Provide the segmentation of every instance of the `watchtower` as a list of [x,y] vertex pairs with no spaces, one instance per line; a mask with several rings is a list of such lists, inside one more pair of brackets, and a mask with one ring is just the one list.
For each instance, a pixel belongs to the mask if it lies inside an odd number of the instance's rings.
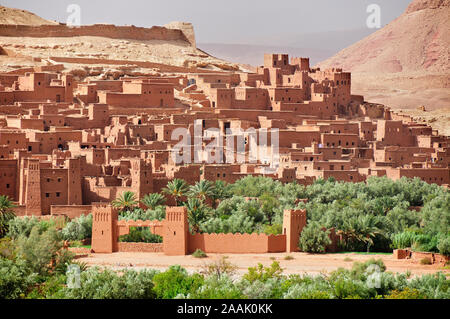
[[105,203],[92,203],[93,226],[92,227],[92,248],[95,253],[110,253],[118,251],[118,228],[117,226],[118,214],[117,210],[110,205]]
[[131,168],[132,186],[133,190],[137,195],[138,200],[142,199],[145,195],[153,192],[153,182],[152,167],[151,163],[147,163],[144,159],[131,159]]
[[286,236],[286,252],[294,252],[299,250],[298,245],[299,238],[301,233],[303,229],[306,225],[307,216],[306,214],[306,210],[285,210],[283,217],[283,232]]
[[40,168],[40,164],[39,159],[30,159],[22,159],[22,163],[21,184],[23,184],[25,192],[24,200],[20,202],[21,205],[26,204],[26,215],[42,215],[41,204],[41,191]]
[[70,158],[67,160],[68,166],[68,198],[67,205],[82,205],[81,177],[81,162],[80,158]]
[[187,216],[187,207],[172,207],[166,206],[166,217],[164,221],[163,246],[165,255],[188,255],[188,240],[189,230]]

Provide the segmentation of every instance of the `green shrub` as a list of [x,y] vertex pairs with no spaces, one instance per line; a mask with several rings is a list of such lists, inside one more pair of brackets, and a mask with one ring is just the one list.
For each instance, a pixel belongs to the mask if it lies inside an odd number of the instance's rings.
[[437,247],[442,255],[449,256],[450,256],[450,236],[442,236],[439,241]]
[[450,299],[450,280],[446,278],[445,274],[441,272],[433,274],[428,274],[420,276],[415,277],[409,281],[407,286],[412,289],[416,289],[418,290],[429,299]]
[[244,294],[246,298],[253,299],[278,299],[282,297],[283,292],[280,284],[282,280],[281,278],[276,278],[272,277],[267,279],[263,281],[259,280],[255,280],[251,282],[245,279],[241,280],[237,285]]
[[214,276],[218,278],[225,275],[228,276],[232,276],[235,272],[237,268],[237,267],[227,260],[229,258],[226,256],[222,256],[220,259],[210,263],[204,265],[201,272],[204,275],[208,277]]
[[33,227],[39,224],[39,220],[34,216],[30,217],[28,216],[24,216],[26,217],[16,217],[13,219],[9,221],[9,230],[7,236],[8,236],[14,239],[18,238],[19,236],[23,235],[27,238],[29,236]]
[[0,299],[13,299],[24,298],[27,291],[31,286],[35,284],[37,278],[35,274],[33,274],[27,266],[26,262],[21,259],[11,260],[0,257]]
[[87,215],[82,215],[79,217],[74,219],[67,223],[65,227],[61,231],[64,239],[73,241],[86,239],[92,237],[92,214]]
[[277,235],[282,233],[282,225],[280,224],[274,224],[272,225],[266,225],[264,228],[264,233],[268,235]]
[[21,235],[17,240],[16,246],[18,257],[24,260],[27,265],[32,271],[45,276],[51,270],[55,270],[59,272],[65,272],[66,267],[66,263],[70,261],[73,257],[72,253],[62,248],[62,242],[57,232],[54,228],[51,228],[41,234],[39,231],[39,226],[35,225],[31,231],[29,236]]
[[311,276],[305,275],[301,276],[297,275],[290,275],[289,278],[284,280],[281,285],[284,292],[282,297],[285,299],[329,299],[333,298],[331,286],[329,281],[326,276],[321,274],[317,276]]
[[432,263],[432,262],[431,258],[427,257],[424,258],[423,257],[420,261],[420,264],[425,265],[431,265]]
[[164,272],[159,273],[155,275],[153,279],[154,285],[154,290],[156,294],[157,298],[167,299],[171,299],[181,294],[186,295],[193,293],[200,287],[204,284],[204,280],[202,276],[198,274],[189,275],[186,270],[178,265],[168,267],[170,268]]
[[388,295],[384,297],[387,299],[426,299],[426,296],[416,289],[412,289],[408,287],[406,287],[403,291],[395,290],[394,290]]
[[219,277],[215,276],[210,276],[206,278],[204,284],[195,291],[189,294],[187,297],[195,299],[241,299],[245,297],[241,290],[236,286],[231,278],[227,274]]
[[56,298],[81,299],[154,299],[156,296],[153,287],[153,279],[157,271],[153,270],[124,270],[119,274],[112,270],[93,267],[81,272],[80,280],[81,288],[63,288],[51,297]]
[[439,235],[422,234],[418,234],[415,238],[415,240],[412,246],[411,247],[413,251],[435,252],[439,251],[438,250],[437,246],[439,238]]
[[26,295],[26,299],[43,299],[52,298],[52,296],[59,293],[59,291],[63,289],[66,283],[67,279],[65,275],[56,275],[48,278],[45,282],[35,285],[33,290]]
[[346,277],[342,276],[338,276],[332,283],[332,287],[333,295],[338,299],[355,299],[355,297],[365,298],[369,298],[371,296],[370,289],[366,286],[364,282]]
[[331,299],[332,295],[327,291],[317,290],[314,285],[303,285],[295,284],[297,285],[293,285],[283,297],[285,299]]
[[243,279],[244,279],[252,283],[255,281],[265,282],[270,279],[277,278],[281,278],[282,276],[283,269],[282,269],[277,261],[274,261],[271,265],[270,267],[265,267],[260,263],[258,263],[257,267],[249,267],[247,273],[243,275]]
[[299,247],[301,251],[315,253],[324,253],[327,245],[331,244],[331,241],[329,237],[329,231],[323,231],[319,223],[315,222],[310,222],[303,230],[300,236],[299,243]]
[[12,239],[8,237],[5,237],[0,239],[0,258],[4,257],[2,258],[14,259],[15,255],[15,250],[14,243]]
[[207,256],[207,254],[203,251],[200,249],[196,249],[192,255],[193,257],[198,258],[206,258]]
[[120,236],[119,239],[120,242],[135,242],[156,243],[161,243],[162,241],[162,237],[156,234],[151,233],[148,227],[130,227],[129,233],[125,235]]
[[398,249],[411,248],[414,243],[417,236],[417,232],[407,231],[403,231],[405,232],[398,233],[392,236],[392,245],[394,249]]
[[372,266],[376,266],[376,269],[381,272],[385,272],[386,271],[386,267],[382,259],[380,259],[370,258],[370,259],[364,262],[354,262],[351,270],[353,278],[355,278],[362,279],[361,275],[362,275],[367,272],[369,268],[372,268]]

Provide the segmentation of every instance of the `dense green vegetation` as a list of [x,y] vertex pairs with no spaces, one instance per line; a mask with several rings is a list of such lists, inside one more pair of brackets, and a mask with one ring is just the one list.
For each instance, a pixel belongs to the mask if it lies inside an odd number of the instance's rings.
[[8,231],[8,225],[10,220],[14,218],[13,208],[14,206],[12,202],[7,195],[0,195],[0,238],[4,236]]
[[[269,178],[248,176],[239,180],[233,184],[228,184],[222,181],[201,181],[191,186],[181,179],[172,180],[162,192],[174,199],[178,205],[187,206],[189,223],[191,232],[224,233],[242,233],[263,232],[269,234],[281,234],[283,211],[287,209],[307,209],[308,222],[299,241],[299,247],[304,251],[316,253],[323,252],[329,243],[327,233],[332,227],[341,239],[340,248],[345,251],[356,251],[389,252],[393,249],[410,247],[414,250],[421,251],[439,252],[448,255],[450,251],[450,195],[447,190],[434,184],[428,184],[418,179],[402,179],[395,181],[385,178],[371,177],[364,183],[346,183],[333,180],[318,180],[313,184],[305,187],[294,183],[283,184]],[[139,208],[135,193],[125,192],[112,202],[120,211],[119,219],[136,220],[163,220],[165,216],[165,197],[158,193],[148,194],[141,201],[147,209]],[[29,235],[33,227],[37,225],[46,230],[52,225],[52,221],[39,221],[34,217],[14,218],[11,214],[12,203],[4,195],[0,201],[3,205],[0,209],[4,217],[0,221],[4,233],[14,239],[22,234]],[[62,239],[70,241],[77,241],[90,239],[92,230],[92,215],[78,217],[67,223],[61,231]],[[150,233],[148,229],[131,229],[129,235],[121,236],[120,241],[160,242],[161,238]],[[410,210],[411,205],[421,207],[420,211]],[[305,204],[298,200],[303,198],[309,199]]]
[[162,237],[158,235],[154,234],[150,232],[149,228],[145,227],[130,227],[129,233],[125,235],[120,236],[119,239],[120,242],[135,242],[156,243],[161,243],[162,241]]
[[[311,276],[285,275],[276,261],[269,267],[258,266],[250,268],[242,277],[235,277],[233,266],[224,259],[213,264],[207,264],[202,272],[191,274],[177,265],[163,272],[152,270],[126,270],[119,272],[85,267],[81,262],[81,288],[66,287],[68,265],[75,263],[72,254],[63,248],[63,240],[78,244],[92,236],[92,215],[82,216],[66,223],[62,229],[57,229],[54,221],[39,221],[36,217],[13,218],[11,201],[3,195],[0,201],[0,225],[2,230],[0,242],[0,298],[340,298],[450,298],[449,282],[442,273],[411,278],[407,274],[397,275],[386,272],[382,262],[373,260],[363,264],[355,263],[352,270],[339,269],[328,275]],[[283,184],[268,178],[248,176],[231,185],[218,180],[214,183],[202,181],[190,187],[183,180],[176,180],[163,191],[173,197],[177,204],[187,206],[191,232],[264,232],[270,234],[281,234],[283,209],[307,209],[308,222],[298,243],[302,250],[316,253],[323,252],[329,241],[327,233],[332,228],[341,236],[340,249],[347,251],[391,252],[393,248],[410,248],[422,251],[436,251],[450,255],[450,196],[447,189],[415,179],[403,178],[395,182],[385,178],[369,178],[366,183],[348,183],[320,180],[306,187],[295,184]],[[135,194],[128,192],[113,202],[120,211],[119,219],[165,219],[165,198],[160,194],[149,194],[140,201],[147,209],[139,209]],[[149,232],[148,228],[130,228],[130,234],[121,236],[120,241],[161,242],[162,238]],[[380,271],[380,286],[375,288],[371,285],[368,272],[371,264],[377,264]],[[410,210],[410,206],[421,206],[420,211]],[[302,197],[309,200],[305,203],[301,202]]]
[[[323,252],[328,242],[326,237],[327,231],[333,228],[342,239],[340,243],[341,249],[347,251],[362,251],[389,252],[396,248],[411,247],[416,250],[440,252],[448,255],[450,236],[450,195],[447,190],[434,184],[428,184],[418,179],[403,178],[395,182],[387,178],[370,177],[366,182],[358,183],[338,182],[332,179],[326,180],[318,180],[313,184],[305,187],[294,183],[283,184],[269,178],[248,176],[239,180],[233,184],[228,184],[222,181],[201,181],[191,186],[181,179],[170,182],[163,192],[174,199],[179,206],[183,205],[187,207],[191,232],[224,233],[241,233],[264,232],[268,234],[280,234],[282,229],[282,218],[284,209],[303,208],[307,210],[308,224],[299,242],[302,250],[312,252]],[[130,211],[128,206],[122,206],[121,219],[164,219],[164,203],[159,194],[148,194],[153,198],[159,198],[145,210],[136,207]],[[411,205],[421,207],[420,211],[410,210]],[[297,200],[304,198],[309,199],[306,204]]]
[[[80,286],[73,288],[67,286],[66,265],[70,262],[71,256],[57,257],[60,252],[52,230],[41,233],[34,227],[27,242],[1,242],[0,273],[0,298],[36,298],[51,299],[55,298],[94,299],[117,298],[115,299],[142,298],[154,299],[165,298],[233,299],[238,298],[331,299],[374,298],[402,299],[450,298],[450,281],[441,273],[412,278],[407,274],[393,274],[385,271],[385,267],[381,260],[370,260],[364,263],[354,263],[352,270],[339,269],[330,273],[315,276],[303,275],[284,275],[279,263],[275,261],[269,268],[261,265],[249,268],[247,273],[240,277],[235,276],[235,267],[224,258],[214,263],[206,264],[201,272],[190,274],[181,266],[172,266],[163,272],[151,269],[137,270],[127,269],[116,271],[94,267],[90,268],[81,265]],[[49,253],[30,242],[35,240],[41,243],[51,244]],[[370,270],[373,265],[377,266],[376,285],[371,278],[375,272]],[[5,246],[12,250],[5,254]]]

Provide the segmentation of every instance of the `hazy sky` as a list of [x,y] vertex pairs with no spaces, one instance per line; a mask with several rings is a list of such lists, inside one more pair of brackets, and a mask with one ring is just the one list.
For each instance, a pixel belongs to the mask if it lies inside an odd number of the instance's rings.
[[152,26],[165,24],[171,21],[188,21],[194,24],[197,39],[198,43],[238,43],[267,44],[267,37],[275,46],[282,43],[277,43],[277,37],[289,36],[309,33],[366,28],[366,21],[368,14],[365,10],[369,4],[378,4],[381,8],[381,20],[382,26],[388,23],[400,15],[411,0],[254,0],[119,0],[112,0],[106,1],[92,0],[0,0],[1,5],[29,10],[47,19],[65,22],[69,14],[66,10],[69,4],[78,4],[81,8],[81,24],[108,23],[120,25]]

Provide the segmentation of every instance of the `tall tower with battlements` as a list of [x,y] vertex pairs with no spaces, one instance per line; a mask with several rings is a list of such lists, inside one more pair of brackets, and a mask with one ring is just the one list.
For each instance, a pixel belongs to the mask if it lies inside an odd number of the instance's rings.
[[105,203],[92,203],[93,226],[92,227],[92,248],[95,253],[110,253],[118,251],[118,228],[117,226],[118,214],[117,210],[110,205]]
[[298,244],[300,235],[303,229],[306,225],[307,217],[306,210],[285,210],[283,217],[283,232],[286,236],[286,252],[292,252],[299,251]]
[[172,207],[166,206],[166,217],[164,221],[164,230],[163,241],[164,253],[167,255],[188,255],[188,243],[189,229],[187,215],[187,207]]

